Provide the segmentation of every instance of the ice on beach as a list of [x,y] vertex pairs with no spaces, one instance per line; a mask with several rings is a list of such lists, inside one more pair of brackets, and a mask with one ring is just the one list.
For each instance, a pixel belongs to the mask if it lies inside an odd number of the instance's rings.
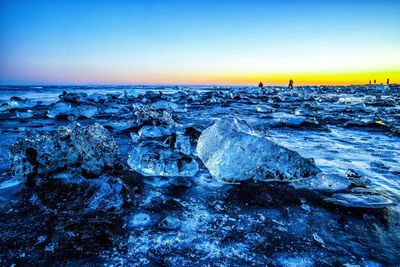
[[98,176],[102,174],[105,169],[113,167],[116,163],[119,156],[117,144],[106,129],[97,123],[84,127],[75,123],[68,126],[61,126],[56,134],[31,131],[27,131],[24,136],[17,141],[11,148],[12,160],[12,172],[14,176],[23,179],[35,173],[45,175],[53,173],[64,168],[78,166],[84,175],[93,176]]
[[135,127],[146,125],[152,125],[156,126],[163,125],[174,125],[175,123],[171,113],[165,110],[157,110],[153,107],[148,105],[135,104],[131,107],[133,107],[134,111],[130,120],[130,124]]
[[243,122],[236,118],[225,118],[218,121],[213,125],[203,131],[198,141],[196,153],[203,162],[213,177],[224,182],[236,182],[244,180],[251,179],[262,181],[289,181],[307,178],[320,172],[314,163],[312,159],[305,159],[298,153],[290,150],[278,145],[271,141],[260,137],[250,131],[250,130]]
[[67,116],[71,114],[72,108],[70,103],[58,102],[50,106],[47,112],[47,116],[50,118],[55,118],[61,116]]
[[146,138],[154,138],[171,135],[173,131],[170,127],[158,126],[150,126],[146,125],[141,128],[138,133],[139,135],[140,136]]
[[345,176],[339,174],[331,173],[323,173],[321,172],[307,180],[292,184],[297,188],[306,188],[315,190],[330,191],[335,192],[333,191],[338,191],[345,190],[350,187],[351,181]]
[[48,118],[57,118],[66,117],[70,116],[79,118],[80,117],[90,118],[95,117],[98,113],[99,111],[97,107],[93,105],[84,104],[74,107],[69,103],[61,102],[57,102],[49,107],[47,114]]
[[261,103],[256,106],[256,111],[260,113],[271,113],[275,111],[276,109],[266,104]]
[[151,105],[156,109],[159,110],[170,110],[176,112],[185,112],[188,110],[182,106],[172,102],[163,100],[161,100]]
[[155,141],[146,141],[138,144],[134,144],[133,150],[129,153],[128,165],[134,170],[146,176],[193,176],[198,172],[199,167],[196,161],[192,158],[182,153],[169,148],[169,146],[163,143]]

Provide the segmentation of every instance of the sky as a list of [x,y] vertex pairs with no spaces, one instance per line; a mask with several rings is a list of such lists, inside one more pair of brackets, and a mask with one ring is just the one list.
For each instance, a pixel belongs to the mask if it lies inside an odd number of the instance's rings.
[[87,85],[172,84],[253,85],[261,81],[265,84],[286,84],[290,78],[297,84],[363,84],[375,79],[380,83],[386,83],[387,78],[400,84],[400,1],[396,0],[326,0],[322,1],[302,0],[213,0],[172,0],[90,1],[60,0],[44,1],[0,0],[0,85]]

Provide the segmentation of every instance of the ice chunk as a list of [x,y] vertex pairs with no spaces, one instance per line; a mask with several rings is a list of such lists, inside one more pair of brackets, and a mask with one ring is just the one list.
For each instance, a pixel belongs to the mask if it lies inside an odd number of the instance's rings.
[[297,126],[301,125],[302,124],[306,121],[306,118],[305,117],[297,116],[295,117],[291,117],[286,120],[286,123],[290,125]]
[[303,108],[296,108],[294,114],[297,116],[305,116],[310,115],[310,111],[307,110]]
[[165,136],[172,134],[172,130],[170,128],[162,126],[143,126],[139,131],[139,136],[147,138],[155,138]]
[[275,108],[272,107],[266,104],[261,103],[256,106],[256,111],[260,113],[271,113],[275,111]]
[[67,116],[71,114],[72,110],[71,104],[62,102],[58,102],[50,106],[47,112],[47,116],[50,118],[55,118],[61,116]]
[[313,233],[313,238],[314,240],[322,245],[325,245],[325,243],[322,238],[317,234],[319,233]]
[[193,158],[171,149],[164,143],[153,141],[149,141],[138,144],[129,154],[128,165],[134,170],[146,176],[194,176],[198,170],[198,164]]
[[305,159],[298,153],[285,148],[276,144],[253,133],[243,122],[236,118],[226,118],[216,122],[216,123],[203,131],[198,141],[196,152],[213,177],[224,182],[235,182],[250,179],[265,181],[291,181],[306,178],[316,174],[320,172],[312,159]]
[[176,123],[175,122],[172,117],[171,113],[165,110],[161,111],[154,109],[154,107],[146,105],[142,105],[135,104],[133,105],[134,111],[133,118],[129,121],[131,125],[135,127],[145,125],[173,125]]
[[338,175],[340,174],[328,173],[318,173],[318,174],[314,176],[309,179],[303,181],[295,182],[292,184],[297,188],[306,188],[315,190],[330,191],[337,191],[344,190],[350,187],[351,183],[351,182],[346,176]]
[[172,102],[163,100],[161,100],[151,105],[156,109],[159,110],[171,110],[177,112],[185,112],[188,110],[182,106]]
[[82,92],[75,92],[77,91],[72,92],[68,92],[64,91],[59,97],[63,102],[76,103],[81,103],[85,101],[87,96],[87,94]]
[[83,105],[79,105],[74,111],[75,116],[77,117],[81,117],[90,118],[95,117],[98,113],[98,109],[96,106],[92,105],[82,104]]
[[105,168],[111,168],[115,165],[118,158],[118,148],[117,144],[112,137],[107,129],[97,123],[95,123],[83,128],[77,124],[74,124],[68,129],[60,127],[59,132],[69,133],[72,146],[72,149],[74,149],[79,153],[79,157],[82,162],[81,168],[88,174],[99,176]]
[[32,131],[27,131],[22,139],[21,137],[11,148],[11,165],[12,175],[18,178],[25,179],[31,174],[36,173],[36,172],[42,174],[52,172],[65,166],[65,151],[58,148],[57,139],[52,135],[48,135],[44,133]]
[[32,174],[36,174],[47,175],[66,168],[78,166],[84,175],[91,176],[100,176],[104,170],[110,169],[116,164],[118,157],[118,148],[116,143],[111,136],[107,129],[96,123],[86,127],[75,123],[65,127],[60,127],[57,133],[49,133],[29,131],[13,145],[11,149],[12,157],[12,172],[15,177],[25,179]]
[[8,103],[9,108],[12,109],[21,109],[30,108],[34,106],[34,104],[31,100],[27,99],[22,99],[18,97],[14,96],[12,97],[11,97],[9,102]]
[[108,96],[104,94],[94,93],[91,94],[86,97],[86,100],[91,101],[97,103],[103,103],[107,101],[108,100]]
[[176,151],[182,152],[183,154],[190,155],[191,151],[191,146],[190,139],[189,137],[182,134],[176,134],[176,140],[174,146]]
[[133,132],[130,132],[131,139],[133,143],[138,143],[139,139],[140,141],[140,136],[137,134]]

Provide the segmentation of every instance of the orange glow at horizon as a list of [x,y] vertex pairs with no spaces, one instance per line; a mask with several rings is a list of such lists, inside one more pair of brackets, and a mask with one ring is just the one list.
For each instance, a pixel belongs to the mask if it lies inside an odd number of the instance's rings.
[[[356,73],[324,73],[274,74],[229,74],[188,73],[177,74],[175,73],[154,74],[154,75],[149,74],[143,75],[128,72],[110,73],[102,75],[94,75],[82,74],[81,79],[77,79],[72,83],[80,84],[131,85],[139,84],[158,85],[156,84],[187,85],[257,85],[260,81],[267,85],[286,85],[290,79],[294,79],[295,85],[339,85],[366,84],[371,80],[372,84],[375,79],[377,84],[381,83],[386,84],[388,77],[391,83],[400,83],[400,70],[385,71]],[[84,82],[90,77],[92,78],[90,83]]]

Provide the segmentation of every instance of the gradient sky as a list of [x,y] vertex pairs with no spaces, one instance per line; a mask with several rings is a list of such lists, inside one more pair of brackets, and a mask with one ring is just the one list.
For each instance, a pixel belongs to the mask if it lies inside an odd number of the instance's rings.
[[291,77],[298,84],[333,84],[366,83],[369,79],[385,82],[388,77],[394,82],[400,83],[400,0],[339,1],[322,1],[300,0],[292,1],[222,0],[180,1],[176,0],[108,1],[61,0],[39,1],[0,0],[0,84],[254,84],[261,80],[266,84],[286,84]]

